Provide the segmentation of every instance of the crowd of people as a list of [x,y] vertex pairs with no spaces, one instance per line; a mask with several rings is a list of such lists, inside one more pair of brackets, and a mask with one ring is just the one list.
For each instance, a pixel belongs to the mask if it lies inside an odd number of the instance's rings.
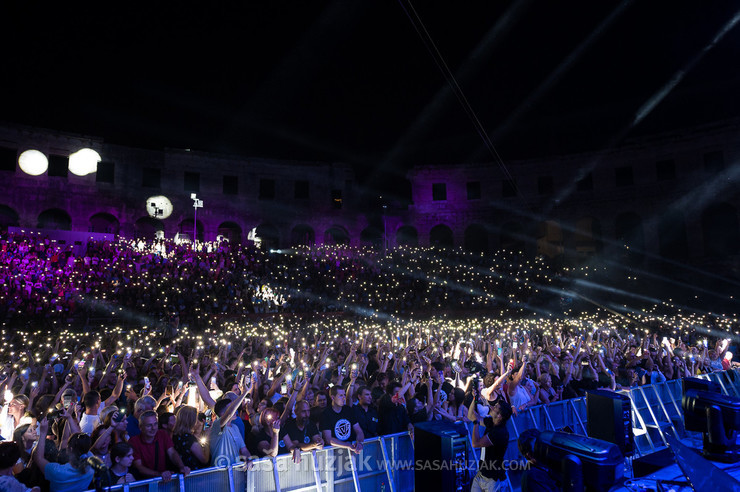
[[[83,256],[50,241],[10,238],[2,242],[0,281],[3,308],[0,435],[0,487],[10,490],[80,491],[97,479],[104,486],[160,476],[163,480],[201,468],[287,454],[298,467],[305,452],[331,445],[359,454],[366,438],[413,431],[416,423],[427,421],[474,422],[473,445],[487,448],[485,460],[491,465],[501,462],[508,443],[507,419],[532,407],[582,395],[591,388],[621,389],[725,369],[732,365],[731,341],[740,329],[735,317],[686,312],[667,303],[628,317],[604,310],[564,317],[503,316],[500,296],[528,304],[550,280],[543,262],[475,258],[458,251],[435,257],[432,250],[361,254],[325,247],[278,255],[217,243],[195,252],[187,245],[135,242],[91,243]],[[134,329],[111,325],[102,330],[71,328],[63,323],[71,316],[96,304],[137,313],[143,321]],[[457,302],[493,312],[458,318],[445,313],[411,321],[375,315],[451,305]],[[260,302],[269,303],[283,313],[246,320],[222,316],[256,311]],[[500,466],[482,466],[479,487],[502,479]],[[345,313],[303,317],[287,314],[332,305]],[[172,316],[167,324],[145,322],[164,314]]]
[[156,319],[175,315],[188,326],[205,326],[216,317],[237,317],[252,313],[304,313],[354,311],[360,314],[395,316],[432,310],[509,308],[514,300],[527,303],[537,292],[535,277],[555,276],[542,260],[524,260],[517,254],[502,252],[489,256],[454,250],[403,247],[383,254],[372,249],[332,246],[295,248],[288,250],[262,250],[253,245],[231,245],[227,242],[211,243],[195,250],[189,244],[170,241],[147,242],[121,239],[115,242],[90,241],[82,254],[74,254],[75,246],[29,235],[0,235],[0,318],[16,325],[30,320],[37,326],[66,325],[71,320],[94,316],[122,316],[134,312]]

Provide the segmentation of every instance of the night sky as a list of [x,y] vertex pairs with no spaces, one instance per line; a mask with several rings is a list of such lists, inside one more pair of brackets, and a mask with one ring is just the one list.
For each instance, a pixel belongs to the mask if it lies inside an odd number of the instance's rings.
[[[174,147],[251,156],[344,162],[354,165],[360,180],[373,185],[416,164],[493,161],[471,121],[406,13],[413,12],[408,1],[309,1],[266,0],[237,2],[148,2],[143,4],[100,2],[81,9],[76,1],[49,6],[34,2],[4,2],[0,17],[3,75],[0,80],[0,120],[102,137],[109,142],[155,149]],[[740,116],[740,28],[730,22],[740,9],[736,2],[480,1],[416,1],[412,6],[504,162],[522,158],[604,148],[640,135]],[[672,79],[678,83],[635,125],[635,117]]]

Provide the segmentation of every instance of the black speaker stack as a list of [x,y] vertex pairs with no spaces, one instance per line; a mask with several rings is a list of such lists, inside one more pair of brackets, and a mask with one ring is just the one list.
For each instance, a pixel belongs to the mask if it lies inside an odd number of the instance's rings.
[[616,444],[622,452],[625,457],[632,456],[635,450],[634,436],[632,422],[631,401],[629,397],[607,390],[593,390],[586,393],[587,412],[587,427],[589,437],[600,439]]
[[415,470],[415,490],[424,490],[462,491],[469,490],[472,478],[468,470],[468,434],[465,425],[442,421],[431,421],[416,424],[414,428]]

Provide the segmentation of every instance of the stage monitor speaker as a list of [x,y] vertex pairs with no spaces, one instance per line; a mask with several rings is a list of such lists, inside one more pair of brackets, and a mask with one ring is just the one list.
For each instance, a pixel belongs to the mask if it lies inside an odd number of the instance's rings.
[[690,378],[681,378],[682,388],[682,395],[685,395],[687,391],[694,389],[698,391],[704,391],[717,393],[721,393],[721,387],[719,383],[704,379],[692,377]]
[[417,465],[415,469],[415,490],[426,490],[465,491],[470,489],[470,484],[473,477],[468,473],[468,433],[464,425],[443,421],[420,422],[414,426],[414,459]]
[[587,392],[586,397],[588,422],[587,427],[589,437],[604,440],[616,444],[625,457],[632,456],[635,450],[634,437],[632,422],[631,401],[627,396],[606,390],[593,390]]
[[654,473],[675,463],[674,455],[668,447],[659,451],[636,458],[632,460],[633,473],[635,478],[643,477]]

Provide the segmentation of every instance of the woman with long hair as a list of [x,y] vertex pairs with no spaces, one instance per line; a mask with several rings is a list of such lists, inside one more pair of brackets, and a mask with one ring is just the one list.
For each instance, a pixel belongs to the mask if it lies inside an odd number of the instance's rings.
[[89,452],[98,457],[108,467],[112,466],[112,462],[109,453],[112,442],[112,438],[111,438],[113,430],[111,427],[106,427],[99,425],[90,435],[92,444]]
[[50,492],[61,492],[85,490],[89,487],[95,472],[88,464],[87,459],[92,456],[89,452],[91,445],[91,438],[87,434],[81,433],[73,434],[69,439],[67,448],[68,452],[69,462],[63,465],[56,463],[50,462],[45,458],[44,454],[48,429],[48,422],[45,417],[39,424],[39,440],[32,457],[50,483]]
[[13,440],[16,444],[20,452],[20,459],[22,463],[22,466],[16,470],[16,473],[23,469],[30,459],[33,447],[39,437],[35,421],[23,424],[16,427],[13,433]]
[[209,462],[209,447],[205,438],[196,438],[194,429],[198,423],[198,412],[194,407],[188,406],[182,406],[177,410],[176,417],[176,422],[173,431],[173,442],[176,450],[180,455],[184,464],[192,470],[206,467]]
[[127,424],[124,413],[117,409],[108,413],[103,412],[104,416],[102,418],[102,426],[108,428],[108,427],[112,428],[111,435],[111,445],[123,442],[127,442],[129,437],[127,433]]

